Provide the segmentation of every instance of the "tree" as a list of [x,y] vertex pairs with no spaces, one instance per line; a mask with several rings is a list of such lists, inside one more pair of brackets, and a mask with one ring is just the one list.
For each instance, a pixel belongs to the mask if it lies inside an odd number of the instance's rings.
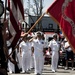
[[[37,16],[37,20],[42,14],[43,4],[44,0],[32,0],[32,4],[30,1],[31,0],[28,0],[28,9],[27,7],[26,11],[28,14],[32,14],[30,12],[32,9],[32,13],[35,15],[33,16]],[[42,30],[42,19],[38,24],[38,29],[41,30]]]

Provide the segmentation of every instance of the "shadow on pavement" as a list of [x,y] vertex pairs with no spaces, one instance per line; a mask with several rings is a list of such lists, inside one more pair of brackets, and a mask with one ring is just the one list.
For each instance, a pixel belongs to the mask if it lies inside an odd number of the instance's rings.
[[57,71],[57,73],[71,73],[68,71]]

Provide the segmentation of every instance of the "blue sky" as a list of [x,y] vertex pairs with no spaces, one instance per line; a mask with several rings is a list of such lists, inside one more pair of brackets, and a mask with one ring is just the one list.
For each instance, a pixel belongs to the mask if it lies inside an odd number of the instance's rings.
[[[47,9],[55,0],[44,0],[44,7],[43,11],[44,13]],[[28,7],[27,6],[27,2],[28,0],[23,0],[24,2],[24,8]],[[1,0],[4,1],[5,4],[5,0]],[[31,1],[33,0],[30,0]]]

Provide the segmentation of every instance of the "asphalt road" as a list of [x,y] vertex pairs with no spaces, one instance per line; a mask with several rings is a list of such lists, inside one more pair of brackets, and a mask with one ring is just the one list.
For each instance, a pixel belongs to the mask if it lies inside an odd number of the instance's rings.
[[[75,69],[74,71],[70,70],[72,69],[66,70],[62,67],[59,66],[57,70],[57,72],[53,73],[52,73],[50,65],[45,65],[44,68],[42,75],[75,75]],[[30,74],[20,74],[22,73],[18,74],[9,74],[8,72],[8,75],[34,75],[34,70],[32,70]]]

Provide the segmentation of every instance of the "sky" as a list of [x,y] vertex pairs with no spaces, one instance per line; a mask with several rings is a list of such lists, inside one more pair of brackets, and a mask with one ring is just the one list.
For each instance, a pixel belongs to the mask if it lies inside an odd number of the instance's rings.
[[[44,7],[43,11],[46,11],[47,9],[55,0],[44,0]],[[27,6],[27,2],[28,0],[24,0],[24,8],[28,7]],[[33,0],[30,0],[31,1]]]
[[45,6],[43,10],[45,12],[49,7],[49,5],[50,7],[55,0],[44,0],[44,6]]
[[[48,8],[55,0],[44,0],[44,5],[43,12],[47,12],[46,11]],[[27,8],[27,2],[28,0],[23,0],[24,2],[24,8]],[[5,0],[2,0],[4,3],[5,5]],[[31,1],[33,0],[30,0]]]

